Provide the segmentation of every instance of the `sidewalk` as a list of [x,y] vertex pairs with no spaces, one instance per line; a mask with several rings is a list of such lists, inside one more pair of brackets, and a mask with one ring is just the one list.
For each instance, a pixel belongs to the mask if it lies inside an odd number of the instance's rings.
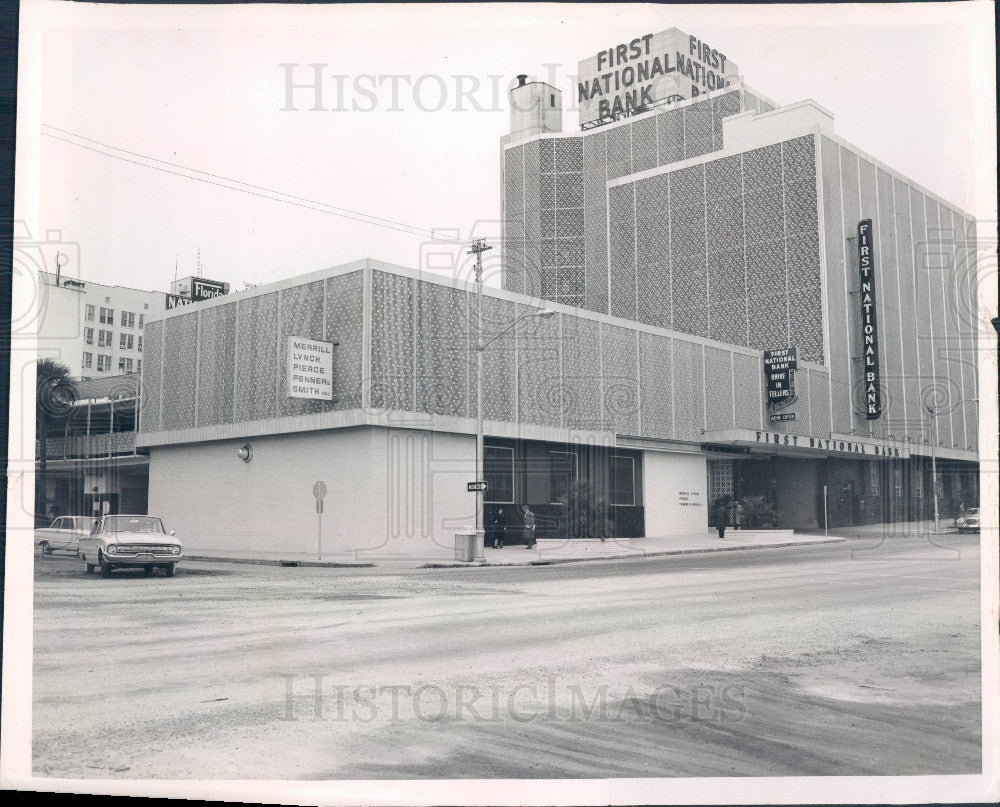
[[376,566],[400,566],[410,568],[436,568],[482,566],[516,566],[545,565],[593,560],[604,560],[785,547],[843,542],[846,538],[809,534],[795,534],[791,530],[739,531],[728,529],[724,540],[720,540],[715,532],[653,538],[609,539],[604,542],[591,539],[541,539],[531,550],[520,544],[499,549],[485,548],[485,563],[456,561],[453,546],[437,546],[405,553],[379,549],[340,553],[325,553],[322,559],[306,553],[269,553],[253,558],[240,557],[239,553],[228,551],[194,551],[185,557],[192,561],[217,561],[272,565],[362,568]]

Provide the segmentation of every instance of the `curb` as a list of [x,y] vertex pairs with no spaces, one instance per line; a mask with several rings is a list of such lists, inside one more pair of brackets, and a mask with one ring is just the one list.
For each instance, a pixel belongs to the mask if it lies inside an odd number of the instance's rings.
[[697,554],[809,546],[842,543],[848,539],[841,537],[832,537],[811,541],[796,541],[771,544],[753,544],[742,546],[712,547],[692,549],[681,549],[592,557],[559,558],[532,560],[525,564],[509,563],[490,563],[486,562],[476,563],[427,563],[416,568],[425,569],[462,568],[505,568],[558,565],[572,563],[590,562]]
[[199,555],[187,555],[182,559],[193,561],[229,563],[286,567],[350,568],[372,568],[376,564],[369,562],[363,562],[353,563],[347,562],[280,559],[269,559],[226,557]]

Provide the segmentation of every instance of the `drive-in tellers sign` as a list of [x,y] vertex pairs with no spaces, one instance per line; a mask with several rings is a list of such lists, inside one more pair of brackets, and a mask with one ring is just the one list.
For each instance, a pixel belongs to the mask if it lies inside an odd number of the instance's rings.
[[872,219],[859,221],[858,228],[858,246],[861,312],[863,381],[866,419],[871,420],[880,418],[881,412],[881,405],[875,287],[875,270],[872,233]]
[[767,404],[769,409],[778,409],[790,403],[794,397],[794,372],[797,368],[797,351],[795,347],[764,351],[764,368],[767,396]]
[[336,343],[291,336],[288,340],[287,354],[287,395],[291,398],[333,400],[333,348]]

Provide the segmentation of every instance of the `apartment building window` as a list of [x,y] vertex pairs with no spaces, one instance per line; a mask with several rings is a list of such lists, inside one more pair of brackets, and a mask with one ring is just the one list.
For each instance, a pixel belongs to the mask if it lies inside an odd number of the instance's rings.
[[119,371],[126,373],[131,373],[133,369],[133,359],[129,358],[119,358]]
[[90,327],[85,328],[85,340],[86,344],[90,345],[94,345],[94,329]]
[[134,348],[134,336],[131,334],[121,333],[120,338],[119,348],[123,350],[127,349],[130,350]]
[[102,347],[110,347],[112,344],[113,332],[111,331],[101,329],[98,333],[98,345]]
[[83,358],[83,368],[88,369],[92,368],[93,364],[93,354],[89,352],[85,352],[82,354]]
[[139,329],[143,329],[144,325],[144,314],[140,313],[138,317],[138,327]]
[[95,306],[87,303],[85,317],[87,321],[93,322],[95,318]]
[[142,360],[140,359],[136,361],[136,372],[141,372],[142,368]]
[[112,357],[109,355],[98,354],[97,359],[97,371],[110,371],[112,364]]
[[121,313],[121,326],[131,328],[135,327],[135,313],[122,310]]
[[142,335],[138,335],[137,340],[137,351],[141,352],[143,348],[143,337]]
[[114,324],[114,310],[110,308],[102,307],[100,309],[100,322],[103,324],[107,324],[111,325]]

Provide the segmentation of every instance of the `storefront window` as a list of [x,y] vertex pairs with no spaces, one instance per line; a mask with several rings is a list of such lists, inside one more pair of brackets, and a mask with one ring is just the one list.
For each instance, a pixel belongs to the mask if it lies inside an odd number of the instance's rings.
[[486,446],[484,450],[484,477],[487,484],[484,501],[494,503],[514,503],[514,448]]
[[635,506],[635,461],[633,457],[619,456],[612,455],[610,461],[611,505]]
[[570,490],[577,480],[578,476],[578,458],[576,453],[563,451],[549,451],[550,464],[551,504],[564,504],[568,502]]
[[881,467],[879,462],[869,462],[869,491],[871,496],[880,496],[880,481],[879,479]]

